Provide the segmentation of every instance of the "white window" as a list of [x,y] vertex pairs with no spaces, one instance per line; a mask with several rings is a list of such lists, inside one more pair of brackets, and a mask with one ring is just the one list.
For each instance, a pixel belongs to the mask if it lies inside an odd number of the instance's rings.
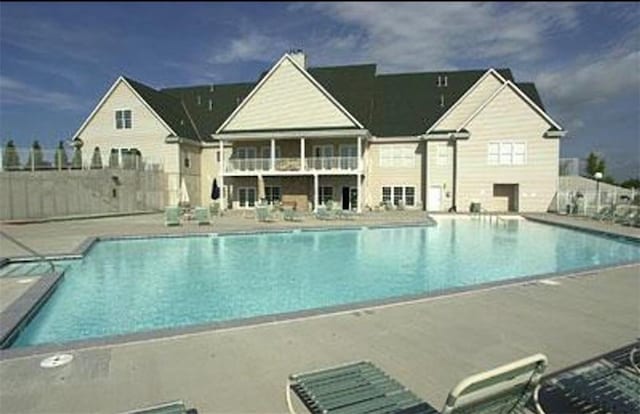
[[448,155],[448,147],[446,143],[438,143],[436,149],[437,147],[436,154],[436,164],[439,165],[443,166],[444,165],[448,165],[449,158]]
[[524,165],[526,162],[526,143],[522,142],[506,141],[499,142],[490,142],[488,145],[488,164],[493,165]]
[[339,149],[340,159],[340,169],[357,169],[357,145],[348,145],[341,145]]
[[382,186],[382,199],[383,203],[392,203],[397,206],[401,203],[406,206],[415,206],[415,186]]
[[440,97],[440,101],[439,103],[440,107],[444,107],[445,105],[445,99],[443,94],[441,94]]
[[208,101],[208,107],[209,111],[212,111],[213,109],[213,101],[214,100],[210,99]]
[[319,201],[320,205],[324,205],[327,201],[332,200],[333,200],[333,187],[331,186],[323,186],[319,187]]
[[197,97],[197,105],[201,105],[202,101],[201,103],[201,97],[199,94]]
[[116,110],[115,115],[116,129],[132,129],[132,110]]
[[254,207],[256,200],[256,187],[240,187],[238,190],[239,206],[245,208]]
[[186,153],[184,159],[184,167],[186,168],[190,168],[191,166],[191,155],[190,153]]
[[314,147],[314,169],[328,169],[332,168],[332,162],[334,153],[334,149],[333,145],[322,145]]
[[411,146],[385,145],[380,147],[379,165],[382,167],[409,168],[415,167],[415,147]]
[[272,204],[276,201],[281,201],[281,187],[277,186],[265,186],[265,197],[268,203]]
[[387,186],[383,186],[385,187],[382,187],[382,199],[383,203],[390,203],[391,201],[392,187]]
[[[269,170],[270,168],[271,152],[271,147],[269,146],[263,146],[265,147],[261,147],[261,156],[262,160],[261,162],[261,166],[263,170]],[[275,155],[276,159],[280,158],[281,156],[281,151],[280,146],[276,146],[275,149]]]

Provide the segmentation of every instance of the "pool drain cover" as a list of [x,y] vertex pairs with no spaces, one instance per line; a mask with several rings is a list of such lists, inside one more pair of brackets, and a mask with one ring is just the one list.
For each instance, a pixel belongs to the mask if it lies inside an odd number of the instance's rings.
[[69,363],[73,360],[73,356],[69,354],[58,354],[53,356],[52,356],[41,361],[40,366],[43,368],[52,368],[64,365]]

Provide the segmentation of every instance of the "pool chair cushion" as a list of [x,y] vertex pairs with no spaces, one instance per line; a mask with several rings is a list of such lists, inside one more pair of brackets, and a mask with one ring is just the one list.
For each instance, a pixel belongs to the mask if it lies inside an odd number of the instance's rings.
[[287,401],[290,412],[294,413],[289,390],[293,390],[311,413],[363,413],[367,412],[410,413],[437,413],[433,408],[421,400],[401,384],[390,377],[369,361],[361,361],[319,371],[289,376],[287,387]]

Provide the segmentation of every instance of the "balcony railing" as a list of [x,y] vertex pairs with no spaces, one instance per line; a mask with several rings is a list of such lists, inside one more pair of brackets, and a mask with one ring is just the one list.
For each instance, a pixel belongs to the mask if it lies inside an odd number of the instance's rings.
[[[323,170],[348,170],[355,171],[358,167],[358,159],[354,156],[348,157],[313,157],[305,159],[304,167],[304,171]],[[225,172],[231,173],[242,172],[250,172],[271,171],[271,158],[238,158],[225,161]],[[275,158],[275,171],[301,171],[302,162],[300,158]]]

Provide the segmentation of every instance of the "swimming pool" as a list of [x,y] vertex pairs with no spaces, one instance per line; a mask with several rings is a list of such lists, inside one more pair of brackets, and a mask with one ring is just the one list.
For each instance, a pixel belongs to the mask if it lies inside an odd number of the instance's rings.
[[640,244],[632,242],[523,220],[511,220],[498,225],[475,219],[439,219],[437,226],[226,235],[207,237],[161,238],[98,242],[83,259],[72,262],[58,288],[12,344],[14,348],[71,341],[276,314],[413,295],[436,293],[444,290],[528,276],[640,261]]

